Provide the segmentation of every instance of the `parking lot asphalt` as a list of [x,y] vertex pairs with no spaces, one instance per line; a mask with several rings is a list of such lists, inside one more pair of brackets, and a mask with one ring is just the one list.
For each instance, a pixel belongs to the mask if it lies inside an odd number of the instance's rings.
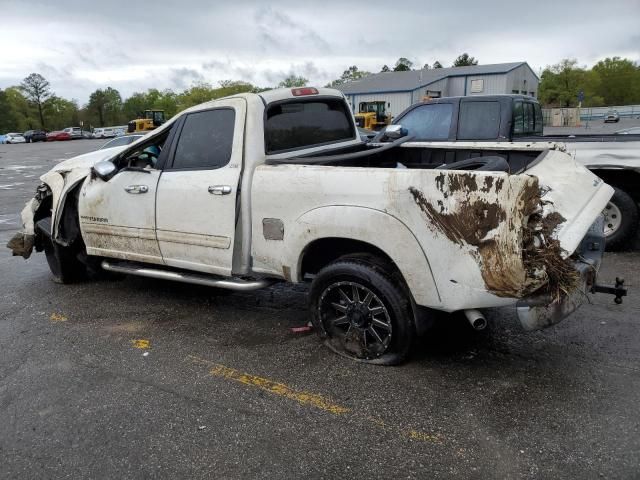
[[[459,316],[443,316],[430,333],[417,344],[411,362],[399,367],[376,367],[353,362],[329,352],[314,335],[290,330],[306,324],[305,287],[278,285],[258,292],[238,293],[139,278],[61,285],[52,283],[43,254],[35,254],[26,262],[3,247],[0,253],[0,478],[613,478],[640,477],[640,300],[633,287],[640,284],[640,255],[635,252],[608,254],[600,278],[606,282],[623,275],[632,291],[620,307],[604,294],[589,295],[590,302],[561,324],[540,332],[526,333],[518,328],[512,308],[489,310],[490,330],[474,333]],[[40,175],[60,160],[99,147],[98,140],[0,146],[0,242],[4,245],[19,225],[19,211],[33,193]]]

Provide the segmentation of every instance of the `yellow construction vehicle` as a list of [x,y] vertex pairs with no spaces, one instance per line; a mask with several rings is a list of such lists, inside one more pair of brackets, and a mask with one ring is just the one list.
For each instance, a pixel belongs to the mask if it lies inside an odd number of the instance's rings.
[[128,122],[128,127],[127,129],[128,133],[136,133],[150,131],[162,125],[165,121],[165,114],[164,110],[145,110],[143,114],[139,115],[137,119]]
[[356,122],[359,127],[371,130],[379,130],[391,123],[391,115],[386,114],[386,102],[382,101],[372,101],[368,102],[361,102],[359,105],[359,111],[355,114]]

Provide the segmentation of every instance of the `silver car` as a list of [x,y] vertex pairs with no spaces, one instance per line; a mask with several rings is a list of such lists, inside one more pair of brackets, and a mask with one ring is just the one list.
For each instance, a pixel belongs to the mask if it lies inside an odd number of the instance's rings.
[[608,111],[604,118],[604,122],[606,123],[611,122],[619,122],[620,118],[619,113],[615,110],[612,110]]

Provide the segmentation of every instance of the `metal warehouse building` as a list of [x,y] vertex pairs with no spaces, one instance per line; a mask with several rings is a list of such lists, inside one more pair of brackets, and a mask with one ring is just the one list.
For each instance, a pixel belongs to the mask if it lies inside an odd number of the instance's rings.
[[539,78],[526,62],[509,63],[396,72],[385,72],[374,74],[357,81],[351,82],[338,87],[345,94],[354,112],[358,112],[360,102],[381,101],[387,102],[387,112],[395,117],[412,104],[422,101],[427,98],[473,95],[506,94],[523,94],[537,97]]

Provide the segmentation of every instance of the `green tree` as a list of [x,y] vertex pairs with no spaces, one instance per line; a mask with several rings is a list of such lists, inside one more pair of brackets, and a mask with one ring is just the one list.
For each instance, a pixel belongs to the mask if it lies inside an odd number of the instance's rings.
[[478,65],[478,60],[471,56],[469,56],[469,54],[465,52],[457,57],[454,61],[453,64],[454,67],[469,66]]
[[[167,118],[171,117],[177,113],[179,109],[179,102],[178,95],[170,89],[166,89],[161,91],[157,89],[148,89],[145,100],[147,105],[141,110],[150,109],[164,110]],[[131,118],[127,118],[127,120],[131,120]]]
[[120,93],[115,89],[109,87],[94,91],[90,96],[87,106],[87,110],[95,115],[97,120],[98,125],[102,127],[108,124],[114,125],[122,122],[123,103]]
[[25,94],[28,100],[37,108],[41,127],[45,129],[45,121],[43,111],[43,105],[46,100],[54,94],[51,91],[49,82],[41,75],[37,73],[32,73],[24,79],[21,84],[20,87]]
[[179,106],[180,110],[188,108],[192,106],[212,100],[215,98],[215,90],[210,83],[197,83],[186,90],[179,95]]
[[135,119],[146,109],[150,108],[148,105],[146,93],[142,92],[135,92],[128,98],[123,102],[123,114],[125,121],[129,121]]
[[542,74],[539,89],[539,99],[544,105],[566,107],[576,106],[578,102],[578,93],[584,88],[586,79],[586,73],[584,69],[577,66],[577,60],[573,59],[564,59],[559,63],[545,68]]
[[53,95],[44,102],[43,106],[43,110],[47,119],[49,127],[52,129],[62,129],[71,126],[78,126],[80,118],[78,106],[76,102],[72,100],[69,100]]
[[286,78],[278,84],[278,88],[284,88],[303,87],[308,84],[309,80],[301,76],[299,76],[292,74]]
[[381,72],[387,72],[391,71],[389,67],[385,64],[381,69]]
[[260,89],[247,82],[234,80],[224,80],[219,83],[220,87],[215,88],[210,83],[198,83],[193,85],[188,89],[177,95],[178,111],[202,103],[216,99],[242,93],[259,91]]
[[38,113],[34,106],[24,95],[21,87],[10,87],[4,90],[6,103],[8,104],[8,116],[13,126],[11,130],[19,132],[35,128],[39,124],[38,117]]
[[6,133],[14,130],[18,122],[17,121],[16,115],[9,100],[6,92],[0,89],[0,132],[4,132]]
[[123,102],[122,111],[123,123],[132,120],[142,115],[145,110],[153,109],[164,110],[166,118],[171,118],[179,111],[190,106],[194,105],[198,102],[182,107],[180,104],[182,96],[169,89],[161,90],[151,88],[145,92],[136,92]]
[[592,69],[595,74],[599,77],[599,84],[597,88],[597,93],[604,101],[605,105],[621,105],[632,104],[640,102],[640,69],[632,61],[618,57],[612,57],[599,61]]
[[443,67],[443,66],[439,61],[435,61],[432,67],[434,69],[444,68]]
[[404,57],[400,57],[402,58],[399,58],[395,65],[393,70],[396,71],[409,71],[411,70],[413,66],[413,62]]
[[235,80],[225,80],[219,82],[221,88],[215,89],[216,98],[224,97],[241,93],[254,92],[257,88],[251,84],[247,82]]
[[359,80],[367,76],[371,75],[371,73],[367,71],[363,71],[359,70],[357,66],[353,65],[344,71],[339,79],[334,80],[327,85],[327,87],[334,88],[345,83],[354,81]]

